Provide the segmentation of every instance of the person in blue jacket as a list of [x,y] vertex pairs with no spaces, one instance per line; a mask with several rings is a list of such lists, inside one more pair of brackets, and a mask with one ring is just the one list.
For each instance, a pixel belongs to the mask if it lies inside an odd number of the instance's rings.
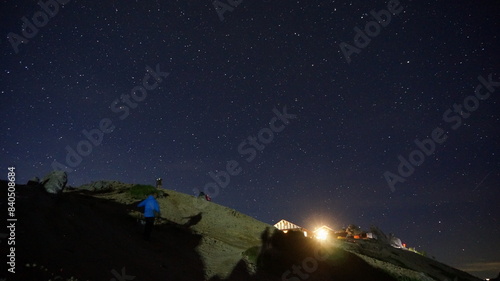
[[159,205],[157,201],[153,195],[149,195],[146,199],[138,204],[138,207],[144,207],[145,226],[144,231],[144,239],[146,240],[150,240],[150,238],[152,230],[154,224],[155,216],[160,216],[160,209]]

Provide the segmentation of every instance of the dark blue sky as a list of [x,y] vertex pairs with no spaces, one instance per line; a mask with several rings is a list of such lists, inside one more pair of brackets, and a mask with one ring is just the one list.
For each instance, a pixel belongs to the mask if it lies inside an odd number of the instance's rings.
[[[69,185],[76,186],[92,181],[106,179],[134,183],[154,184],[155,177],[163,177],[165,187],[190,194],[214,181],[208,173],[226,171],[227,161],[236,161],[241,172],[229,178],[229,184],[213,196],[215,201],[272,224],[284,218],[309,229],[323,223],[337,229],[351,223],[367,228],[376,225],[444,262],[485,278],[484,265],[491,274],[500,270],[499,182],[500,120],[499,85],[492,81],[488,87],[477,78],[499,82],[500,5],[495,1],[484,1],[479,4],[468,1],[402,1],[393,6],[390,21],[375,24],[372,9],[383,18],[389,1],[328,2],[294,1],[244,1],[224,13],[221,21],[211,1],[135,1],[117,2],[69,1],[57,10],[49,4],[53,17],[42,18],[42,7],[31,1],[1,4],[2,58],[0,78],[1,117],[0,166],[4,169],[15,165],[19,184],[34,176],[42,177],[52,169],[55,161],[70,168]],[[416,168],[404,176],[398,171],[399,155],[408,161],[411,153]],[[441,129],[446,138],[435,136],[426,155],[414,142],[434,137],[432,131]],[[293,116],[286,125],[277,117],[272,131],[269,122],[285,108]],[[40,27],[35,35],[28,27],[22,34],[23,16],[32,24],[35,13]],[[387,171],[398,177],[392,193],[384,176]],[[355,27],[363,30],[367,24],[372,37],[361,36]],[[94,144],[87,140],[84,130],[94,135]],[[340,47],[348,44],[349,62]],[[78,155],[67,161],[68,148]],[[97,129],[111,129],[100,137]]]

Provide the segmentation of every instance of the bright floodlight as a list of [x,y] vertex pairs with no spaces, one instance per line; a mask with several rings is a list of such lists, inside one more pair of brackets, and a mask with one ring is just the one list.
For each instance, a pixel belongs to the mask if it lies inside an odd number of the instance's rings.
[[325,229],[318,229],[315,234],[316,239],[321,240],[326,240],[328,236],[328,231]]

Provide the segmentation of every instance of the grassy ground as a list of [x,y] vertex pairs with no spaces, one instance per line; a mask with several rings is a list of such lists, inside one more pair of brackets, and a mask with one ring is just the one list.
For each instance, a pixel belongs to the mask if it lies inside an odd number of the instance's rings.
[[[247,280],[304,280],[292,274],[283,279],[296,265],[300,266],[317,264],[317,268],[308,273],[307,281],[380,280],[388,281],[403,280],[456,280],[478,281],[470,275],[411,252],[381,246],[376,243],[363,241],[356,242],[334,241],[328,246],[333,250],[325,261],[314,260],[314,251],[318,246],[315,241],[307,238],[275,232],[273,227],[226,207],[185,194],[169,190],[158,190],[152,186],[114,183],[112,187],[103,191],[69,190],[56,197],[46,194],[41,188],[18,185],[16,207],[19,222],[16,226],[16,253],[17,271],[15,280],[110,280],[125,272],[136,280],[208,280],[212,281]],[[151,242],[142,241],[143,226],[136,221],[142,211],[135,206],[151,192],[157,193],[163,217],[154,228]],[[0,181],[1,188],[6,188],[6,182]]]

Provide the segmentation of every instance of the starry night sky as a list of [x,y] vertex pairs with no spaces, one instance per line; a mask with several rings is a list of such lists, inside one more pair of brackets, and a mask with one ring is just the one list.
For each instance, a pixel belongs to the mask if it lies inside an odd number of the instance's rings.
[[[348,63],[341,47],[342,42],[355,48],[355,27],[362,29],[374,19],[369,11],[387,9],[388,1],[294,1],[244,0],[219,16],[211,1],[101,1],[71,0],[58,10],[36,34],[22,43],[16,38],[18,53],[12,47],[12,33],[22,36],[23,15],[32,23],[33,14],[43,9],[33,1],[22,0],[1,5],[0,154],[0,164],[7,179],[7,167],[15,166],[20,185],[35,176],[42,177],[51,170],[55,161],[71,168],[68,185],[76,186],[96,180],[115,180],[131,183],[154,184],[157,177],[163,177],[163,187],[191,194],[213,181],[209,172],[222,174],[228,161],[236,161],[241,172],[229,178],[229,184],[212,196],[215,202],[235,209],[272,225],[283,218],[310,229],[325,223],[335,229],[354,223],[367,230],[372,224],[395,234],[408,244],[446,263],[485,278],[500,271],[500,203],[500,128],[500,86],[491,86],[492,94],[481,100],[473,97],[480,77],[499,82],[500,6],[497,1],[401,1],[397,8],[401,10],[366,44],[350,54]],[[428,139],[437,127],[448,137],[435,148],[413,172],[391,190],[384,176],[386,170],[398,176],[399,155],[406,158],[418,148],[414,141]],[[115,130],[104,133],[99,145],[81,146],[81,152],[88,152],[78,165],[68,166],[66,148],[77,150],[78,144],[86,141],[83,130],[96,132],[102,121]],[[278,118],[271,138],[269,121],[285,108],[293,117],[285,123]],[[136,93],[137,102],[130,97],[131,90],[142,84],[146,74],[154,89]],[[163,77],[152,74],[157,67]],[[484,95],[489,92],[484,85],[480,91]],[[462,106],[455,112],[454,103]]]

